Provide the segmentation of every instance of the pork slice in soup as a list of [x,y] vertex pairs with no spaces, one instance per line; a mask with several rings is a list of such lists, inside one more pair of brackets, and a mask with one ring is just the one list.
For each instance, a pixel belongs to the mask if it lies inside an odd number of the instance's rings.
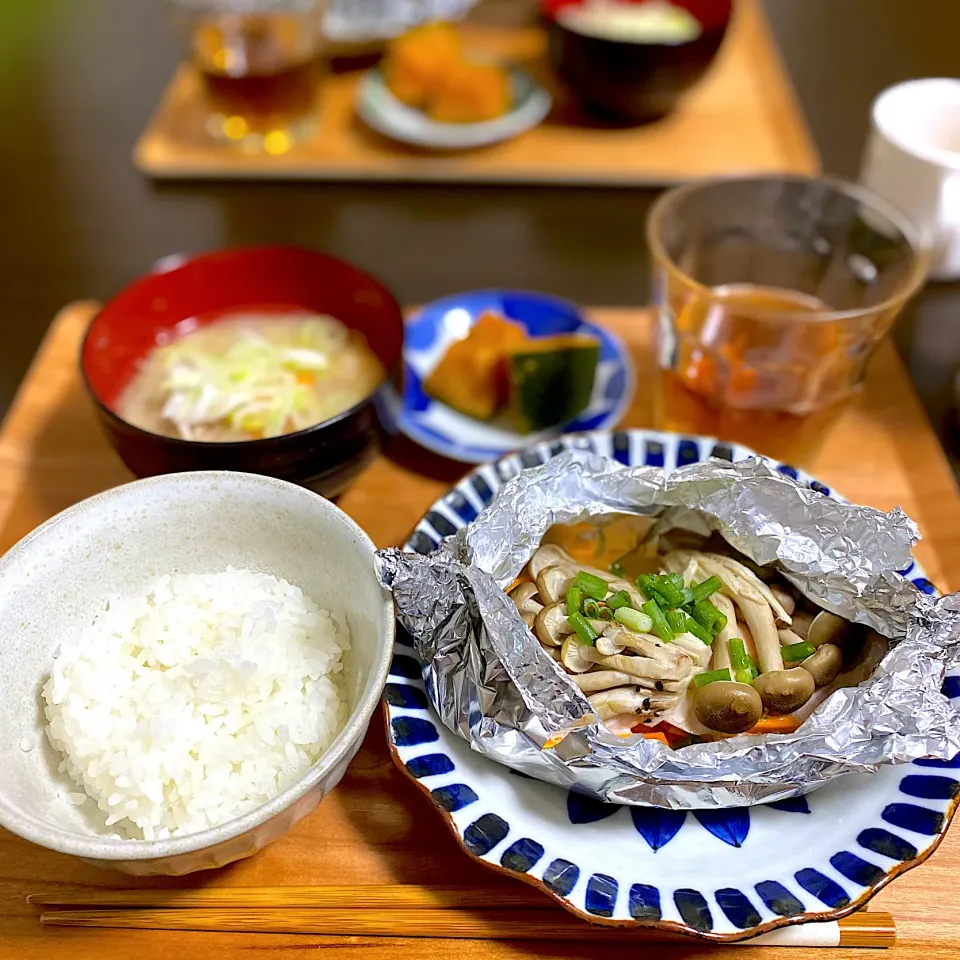
[[309,314],[278,315],[249,313],[232,315],[192,330],[171,343],[154,348],[119,397],[115,410],[125,421],[153,433],[195,441],[229,442],[273,437],[304,429],[342,413],[371,395],[386,377],[386,371],[363,337],[333,317]]

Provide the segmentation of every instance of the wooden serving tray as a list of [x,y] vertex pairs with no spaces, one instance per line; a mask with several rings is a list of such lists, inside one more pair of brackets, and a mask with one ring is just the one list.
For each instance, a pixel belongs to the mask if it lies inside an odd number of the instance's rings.
[[[342,782],[315,812],[284,837],[251,858],[218,871],[177,879],[138,880],[96,868],[30,844],[0,829],[0,956],[29,960],[164,960],[185,955],[211,960],[273,956],[281,949],[338,948],[358,960],[498,960],[509,955],[567,960],[609,960],[611,945],[588,942],[563,943],[430,940],[41,928],[27,893],[60,891],[70,886],[159,886],[406,883],[485,887],[493,901],[511,883],[464,855],[435,812],[391,763],[379,717],[375,717],[363,747]],[[893,347],[886,341],[872,363],[864,392],[836,424],[810,472],[856,501],[886,509],[900,504],[918,523],[926,538],[915,552],[931,578],[946,590],[960,586],[960,496],[941,450]],[[103,439],[76,370],[80,339],[96,305],[83,302],[66,307],[55,320],[0,432],[0,550],[5,550],[36,525],[80,499],[132,478]],[[382,546],[401,543],[422,513],[464,470],[398,438],[340,500],[340,505]],[[960,912],[953,882],[960,868],[960,835],[953,831],[930,862],[899,879],[871,903],[896,917],[899,939],[890,960],[952,960],[960,933]],[[648,310],[591,310],[593,319],[617,332],[629,347],[637,368],[639,390],[623,426],[649,426],[653,377]],[[722,954],[728,948],[691,944],[656,945],[663,960]],[[756,947],[759,958],[800,959],[817,955],[812,948]]]
[[589,122],[567,104],[545,61],[545,33],[538,27],[509,30],[463,25],[468,46],[525,66],[555,93],[555,111],[541,126],[509,142],[463,153],[441,154],[409,148],[393,142],[368,129],[354,114],[360,73],[331,74],[322,82],[316,136],[280,156],[247,153],[212,141],[204,131],[205,111],[199,77],[190,66],[181,66],[172,78],[155,115],[134,149],[134,163],[143,173],[158,178],[247,178],[323,180],[440,181],[610,185],[659,185],[719,174],[751,172],[816,173],[820,162],[763,14],[755,0],[740,0],[730,33],[712,70],[671,117],[647,127],[615,130]]

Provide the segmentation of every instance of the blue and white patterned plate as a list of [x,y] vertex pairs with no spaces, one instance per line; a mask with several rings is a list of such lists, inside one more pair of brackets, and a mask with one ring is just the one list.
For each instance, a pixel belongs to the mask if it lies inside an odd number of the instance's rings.
[[[960,758],[883,767],[877,775],[849,775],[805,797],[749,808],[687,812],[602,804],[515,773],[472,752],[466,743],[451,733],[431,713],[414,650],[400,634],[385,694],[388,734],[395,763],[428,795],[466,851],[484,863],[551,893],[566,908],[594,922],[673,930],[720,942],[748,938],[789,924],[836,919],[858,908],[888,882],[925,859],[941,840],[955,811],[960,784]],[[704,438],[640,431],[562,437],[473,470],[429,510],[412,535],[407,547],[429,553],[441,538],[472,520],[509,478],[565,449],[587,447],[627,465],[656,465],[670,469],[715,455],[736,461],[752,454],[745,448]],[[836,496],[828,488],[793,468],[778,464],[778,469],[828,496]],[[914,563],[903,572],[923,592],[936,592]],[[946,679],[945,694],[960,699],[960,675]]]
[[432,372],[452,342],[462,339],[483,312],[492,311],[511,319],[525,328],[532,337],[566,333],[588,333],[600,341],[600,353],[591,402],[577,419],[549,433],[574,432],[613,428],[623,416],[633,396],[634,377],[631,359],[618,337],[587,320],[573,302],[537,293],[505,290],[490,290],[464,293],[438,300],[424,307],[406,326],[404,388],[398,427],[419,444],[443,456],[468,463],[482,463],[544,438],[545,434],[525,435],[516,432],[505,419],[489,423],[470,418],[425,395],[422,381]]

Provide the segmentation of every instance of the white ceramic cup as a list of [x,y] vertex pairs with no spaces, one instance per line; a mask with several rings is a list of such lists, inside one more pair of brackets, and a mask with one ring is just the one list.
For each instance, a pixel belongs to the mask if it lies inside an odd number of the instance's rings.
[[934,280],[960,277],[960,79],[931,78],[909,81],[885,90],[873,102],[871,114],[871,128],[861,166],[860,183],[896,205],[915,222],[931,255],[930,275]]

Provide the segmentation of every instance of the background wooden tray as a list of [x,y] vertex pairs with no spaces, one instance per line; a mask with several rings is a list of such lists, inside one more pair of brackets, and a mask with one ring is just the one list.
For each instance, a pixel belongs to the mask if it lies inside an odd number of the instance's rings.
[[[51,892],[71,885],[158,886],[400,883],[486,887],[492,899],[510,882],[467,858],[430,807],[390,761],[380,718],[376,716],[364,745],[341,784],[312,815],[256,856],[218,871],[178,879],[137,880],[114,874],[32,845],[0,829],[0,956],[29,960],[122,960],[162,960],[188,954],[208,960],[271,956],[282,947],[312,950],[322,946],[350,951],[351,960],[497,960],[509,956],[566,960],[608,960],[611,946],[597,943],[463,941],[96,930],[42,928],[24,898],[28,892]],[[899,504],[915,518],[926,538],[915,552],[932,579],[946,590],[960,586],[960,494],[897,354],[887,341],[872,362],[864,392],[836,424],[810,471],[855,501],[887,509]],[[0,552],[38,524],[81,498],[132,478],[102,438],[77,373],[79,341],[96,305],[83,303],[68,306],[57,318],[0,432]],[[463,472],[463,467],[433,456],[399,437],[340,500],[340,505],[382,546],[401,543],[424,510]],[[953,880],[960,869],[960,835],[954,830],[929,862],[885,888],[871,904],[896,916],[899,938],[890,960],[952,960],[960,933],[960,913]],[[652,370],[649,312],[641,310],[594,310],[593,318],[617,332],[632,351],[640,387],[623,426],[650,425]],[[723,955],[730,948],[690,944],[656,946],[662,960]],[[813,948],[757,947],[759,960],[814,960]],[[833,954],[853,959],[854,951]]]
[[[752,172],[816,173],[820,163],[765,19],[755,0],[741,0],[729,36],[713,69],[673,116],[645,128],[609,129],[578,118],[557,89],[554,113],[543,125],[511,141],[479,150],[447,155],[414,150],[394,143],[369,130],[354,114],[358,72],[329,75],[322,84],[316,136],[282,156],[248,154],[212,142],[203,129],[205,112],[199,78],[189,66],[177,70],[155,114],[134,150],[134,161],[139,170],[156,178],[252,178],[332,180],[432,181],[621,185],[659,185],[721,173]],[[465,24],[468,45],[525,65],[548,86],[555,87],[545,62],[545,37],[539,28],[507,30]]]

